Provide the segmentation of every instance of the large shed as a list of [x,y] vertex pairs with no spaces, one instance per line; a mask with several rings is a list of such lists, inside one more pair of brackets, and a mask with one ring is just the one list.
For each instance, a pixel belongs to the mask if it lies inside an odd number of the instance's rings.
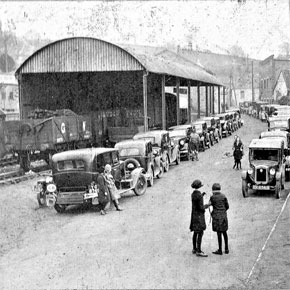
[[[76,113],[91,116],[96,139],[99,144],[105,136],[109,136],[117,141],[117,134],[131,135],[135,132],[159,127],[164,129],[169,126],[181,123],[179,100],[179,86],[197,87],[204,86],[209,87],[210,97],[212,91],[210,87],[215,86],[219,88],[224,85],[215,76],[196,64],[172,52],[165,49],[154,51],[147,48],[135,46],[119,46],[99,39],[83,37],[76,37],[59,40],[50,44],[33,53],[17,70],[16,74],[19,84],[20,112],[22,118],[26,118],[32,110],[37,108],[53,110],[60,109],[70,109]],[[177,90],[177,97],[165,93],[165,86],[175,86]],[[188,107],[186,121],[190,121],[191,117],[190,98],[190,90],[188,90]],[[218,90],[219,105],[217,110],[220,111],[220,90]]]

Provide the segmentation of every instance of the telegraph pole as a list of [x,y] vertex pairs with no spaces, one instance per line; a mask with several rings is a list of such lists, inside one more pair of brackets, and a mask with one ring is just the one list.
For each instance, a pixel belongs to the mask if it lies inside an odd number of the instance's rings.
[[252,102],[256,101],[255,100],[254,89],[254,81],[253,66],[253,60],[252,62]]

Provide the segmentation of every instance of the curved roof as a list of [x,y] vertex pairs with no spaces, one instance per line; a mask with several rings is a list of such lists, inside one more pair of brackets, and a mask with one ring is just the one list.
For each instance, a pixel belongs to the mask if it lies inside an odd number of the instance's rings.
[[152,73],[168,75],[218,85],[223,85],[214,75],[209,73],[200,66],[167,49],[128,45],[120,46],[98,39],[85,37],[75,37],[59,40],[51,43],[38,50],[34,53],[17,69],[16,74],[17,77],[22,74],[31,73],[47,73],[70,72],[82,72],[137,71],[145,70]]

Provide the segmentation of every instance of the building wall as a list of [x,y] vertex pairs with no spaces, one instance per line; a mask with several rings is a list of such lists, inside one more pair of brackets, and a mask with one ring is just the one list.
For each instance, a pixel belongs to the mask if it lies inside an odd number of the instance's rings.
[[286,84],[282,73],[279,74],[278,80],[274,89],[274,100],[276,101],[280,99],[281,97],[286,96],[288,92]]
[[260,68],[259,66],[260,74],[260,82],[259,86],[260,90],[260,99],[268,101],[269,100],[273,100],[274,96],[274,87],[277,79],[282,69],[290,69],[290,60],[276,59],[275,60],[274,55],[271,55],[271,56],[260,62]]
[[5,114],[10,115],[12,115],[8,118],[16,119],[19,115],[19,96],[17,80],[16,80],[14,75],[8,74],[0,74],[0,108]]

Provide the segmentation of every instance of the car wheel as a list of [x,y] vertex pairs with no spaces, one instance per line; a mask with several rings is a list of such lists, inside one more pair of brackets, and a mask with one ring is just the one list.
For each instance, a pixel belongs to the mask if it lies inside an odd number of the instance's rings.
[[152,170],[151,168],[151,172],[150,177],[147,182],[148,182],[148,186],[151,187],[152,187],[154,183],[154,179]]
[[249,196],[248,191],[247,181],[246,180],[242,180],[242,193],[244,198],[248,197]]
[[54,206],[55,210],[59,213],[63,213],[65,211],[66,207],[67,206],[63,205],[55,204]]
[[159,180],[162,176],[164,172],[164,168],[162,164],[160,167],[160,171],[157,175],[157,177]]
[[166,155],[164,168],[164,172],[168,172],[169,170],[169,159],[167,155]]
[[46,195],[42,192],[38,192],[37,195],[37,199],[39,206],[43,206],[46,205]]
[[176,165],[179,165],[180,163],[180,153],[178,150],[177,154],[176,159],[175,163],[176,161]]
[[134,189],[134,193],[138,196],[139,196],[143,195],[146,191],[147,187],[147,183],[146,178],[144,174],[140,174],[140,175],[137,181],[136,185]]
[[186,155],[186,160],[189,161],[190,159],[190,155],[189,151]]
[[276,181],[275,191],[275,195],[276,199],[279,199],[280,198],[281,190],[281,183],[280,179],[277,183]]

